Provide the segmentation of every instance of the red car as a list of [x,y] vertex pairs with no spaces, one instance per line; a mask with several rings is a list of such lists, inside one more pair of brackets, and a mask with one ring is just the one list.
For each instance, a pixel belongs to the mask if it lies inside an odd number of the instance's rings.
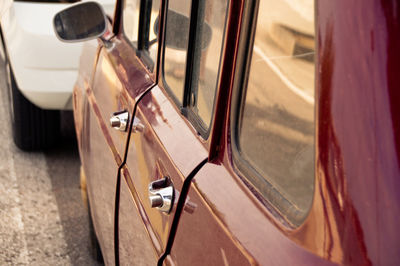
[[97,46],[92,42],[85,45],[80,64],[80,74],[73,93],[74,114],[82,166],[82,186],[86,187],[94,229],[105,263],[109,265],[254,265],[400,265],[400,82],[400,6],[396,0],[316,0],[219,1],[157,0],[118,0],[112,26],[97,4],[88,1],[59,12],[54,19],[54,27],[61,41],[79,41],[98,38]]

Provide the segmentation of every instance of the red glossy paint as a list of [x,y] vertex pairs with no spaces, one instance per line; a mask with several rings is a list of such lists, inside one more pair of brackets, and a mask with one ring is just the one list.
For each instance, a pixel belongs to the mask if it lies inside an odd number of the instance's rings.
[[[214,117],[212,125],[212,132],[210,135],[210,144],[209,151],[210,149],[209,160],[220,161],[222,160],[222,153],[220,151],[226,137],[223,133],[223,127],[221,126],[225,124],[228,115],[226,111],[228,104],[233,85],[234,77],[232,74],[235,70],[240,33],[243,10],[243,1],[232,1],[229,5],[228,13],[227,17],[226,34],[224,46],[224,52],[221,59],[223,63],[221,67],[216,100],[215,106]],[[217,158],[219,154],[220,158]]]
[[[148,199],[149,195],[148,189],[149,183],[168,176],[172,182],[175,189],[176,198],[175,203],[178,200],[185,178],[190,172],[195,167],[208,156],[207,152],[203,147],[201,143],[183,120],[175,106],[157,86],[140,101],[136,115],[146,129],[142,132],[132,133],[131,145],[129,146],[126,168],[123,173],[128,184],[131,183],[130,189],[136,204],[144,210],[140,214],[152,241],[157,255],[161,256],[165,250],[173,218],[174,218],[176,207],[174,206],[170,214],[163,213],[159,210],[151,207]],[[129,230],[129,224],[120,225],[120,233]],[[120,246],[127,246],[132,245],[130,242],[124,243],[120,241]],[[131,217],[137,215],[137,213],[131,213]],[[121,206],[127,203],[121,201]],[[192,152],[195,147],[197,152]],[[179,141],[177,141],[177,136],[179,136]]]
[[[249,185],[244,184],[245,179],[234,166],[230,151],[230,120],[225,120],[223,132],[220,144],[211,146],[220,149],[217,164],[207,164],[196,176],[188,199],[198,206],[194,213],[183,213],[171,257],[178,262],[192,265],[199,261],[208,264],[235,264],[246,257],[249,264],[306,265],[321,265],[333,262],[348,265],[399,265],[400,234],[397,225],[400,220],[399,115],[399,87],[397,77],[400,70],[400,53],[398,49],[400,42],[400,7],[396,1],[344,1],[318,1],[317,15],[318,44],[317,101],[317,162],[314,201],[308,217],[302,226],[296,229],[286,226],[272,208],[260,202],[256,191]],[[231,87],[227,81],[220,89]],[[216,238],[213,234],[220,234],[221,230],[226,233]],[[217,112],[219,121],[225,115]],[[202,241],[189,241],[195,238]]]
[[317,189],[323,194],[324,210],[329,216],[329,227],[332,235],[336,235],[337,240],[330,245],[326,255],[334,257],[335,246],[341,248],[340,261],[346,263],[357,263],[381,265],[395,265],[400,263],[399,251],[400,235],[398,228],[400,217],[400,199],[399,136],[399,104],[400,98],[398,82],[395,78],[400,69],[399,50],[395,49],[400,39],[400,7],[397,1],[375,1],[371,0],[360,3],[345,1],[320,1],[318,10],[319,18],[319,56],[320,60],[318,90],[318,141],[317,172],[320,179],[324,181]]
[[[109,127],[109,119],[114,112],[126,110],[132,115],[134,104],[137,98],[155,83],[150,76],[142,71],[143,66],[136,58],[131,46],[114,37],[107,47],[100,46],[96,54],[97,58],[93,65],[89,66],[87,62],[93,62],[89,56],[93,56],[95,47],[87,45],[82,60],[81,66],[85,68],[77,83],[74,91],[75,115],[77,133],[80,146],[80,154],[88,185],[88,192],[94,224],[100,244],[106,264],[114,264],[114,224],[116,188],[118,172],[118,168],[122,165],[125,153],[128,132],[122,132]],[[134,78],[136,82],[133,84],[128,82],[128,77]]]
[[[112,263],[114,259],[113,244],[114,235],[113,228],[114,206],[117,171],[118,167],[121,163],[124,152],[124,147],[125,137],[122,133],[114,133],[108,126],[108,122],[109,114],[102,109],[104,104],[115,105],[121,90],[120,83],[119,86],[109,87],[109,82],[105,82],[103,87],[102,76],[95,76],[96,70],[101,70],[97,57],[101,54],[101,48],[92,47],[89,43],[85,48],[84,52],[86,52],[81,61],[81,65],[88,66],[78,80],[74,90],[74,111],[77,134],[80,148],[80,155],[84,171],[87,178],[88,190],[88,194],[91,204],[92,215],[96,231],[103,250],[103,255],[106,263]],[[95,54],[97,60],[92,59]],[[92,65],[87,64],[91,61]]]
[[[108,48],[88,49],[82,63],[81,75],[74,91],[75,118],[82,162],[88,179],[89,192],[96,229],[107,264],[114,264],[113,235],[114,204],[117,170],[127,152],[127,161],[122,170],[119,230],[120,262],[128,265],[142,244],[146,255],[139,260],[153,263],[165,250],[167,242],[173,240],[172,251],[164,263],[183,265],[244,265],[248,264],[275,265],[329,265],[335,263],[350,265],[400,265],[400,234],[398,228],[400,216],[400,95],[398,76],[400,72],[400,4],[395,0],[368,0],[358,1],[336,0],[318,0],[316,9],[317,43],[316,93],[316,158],[314,199],[308,216],[301,226],[294,228],[267,202],[263,199],[236,167],[232,157],[231,118],[233,88],[239,77],[234,76],[235,70],[246,62],[239,60],[242,46],[247,40],[240,36],[245,1],[231,1],[228,20],[222,68],[218,87],[216,108],[210,140],[203,140],[171,100],[161,81],[162,65],[158,64],[158,75],[147,70],[120,31]],[[170,231],[176,208],[168,215],[151,208],[147,200],[147,187],[150,182],[168,175],[179,193],[187,176],[206,157],[211,160],[195,175],[179,222],[176,237],[171,236]],[[116,133],[108,125],[108,114],[126,108],[132,115],[133,107],[140,100],[136,115],[145,126],[145,132]],[[129,148],[125,150],[127,135],[131,134]],[[92,64],[98,54],[99,58],[94,69]]]

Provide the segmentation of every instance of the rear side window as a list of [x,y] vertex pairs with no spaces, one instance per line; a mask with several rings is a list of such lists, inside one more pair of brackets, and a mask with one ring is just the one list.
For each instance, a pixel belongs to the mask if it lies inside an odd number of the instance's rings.
[[125,0],[123,3],[123,27],[124,35],[137,50],[137,56],[143,61],[150,71],[154,71],[157,58],[158,42],[157,43],[158,25],[158,19],[161,1],[159,0]]
[[123,23],[124,33],[128,40],[137,48],[138,34],[139,26],[140,4],[140,0],[125,0],[124,2],[123,13]]
[[234,129],[236,148],[236,161],[240,169],[263,196],[290,222],[294,225],[299,225],[305,218],[311,205],[314,189],[314,124],[315,120],[314,111],[314,57],[315,53],[314,42],[314,0],[302,0],[300,1],[260,1],[253,48],[251,55],[250,67],[247,71],[246,78],[240,89],[237,90],[237,102],[236,121]]
[[168,6],[166,29],[166,37],[164,54],[163,75],[166,87],[168,88],[175,100],[201,135],[205,138],[208,136],[208,131],[212,116],[221,60],[225,31],[226,18],[228,6],[228,1],[214,1],[210,0],[194,1],[170,0]]
[[170,0],[168,5],[166,31],[166,40],[164,55],[164,78],[168,87],[179,104],[182,105],[184,91],[186,64],[188,43],[189,35],[190,23],[191,1]]

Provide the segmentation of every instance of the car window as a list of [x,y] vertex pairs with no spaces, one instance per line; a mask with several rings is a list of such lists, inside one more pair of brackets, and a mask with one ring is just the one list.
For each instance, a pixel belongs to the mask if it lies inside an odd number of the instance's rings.
[[158,43],[157,41],[158,25],[156,21],[159,14],[161,1],[159,0],[125,0],[123,10],[123,24],[124,34],[127,38],[137,50],[137,54],[149,69],[150,71],[154,71],[157,58]]
[[211,117],[212,113],[215,95],[221,58],[228,2],[226,1],[217,1],[207,0],[202,8],[204,9],[202,15],[204,20],[201,24],[201,28],[202,32],[201,37],[197,42],[201,46],[198,54],[200,58],[197,64],[198,71],[194,71],[193,78],[190,101],[190,106],[194,113],[198,115],[203,123],[205,128],[208,128],[211,121]]
[[140,0],[126,0],[124,1],[123,12],[123,27],[125,36],[126,36],[133,45],[137,48],[138,32],[139,24],[140,4]]
[[[164,59],[164,78],[170,90],[177,101],[182,104],[183,100],[183,96],[185,79],[186,63],[188,43],[189,33],[189,23],[191,7],[191,1],[170,0],[168,4],[166,31],[166,39],[171,41],[176,40],[176,43],[182,45],[173,45],[168,42],[165,46]],[[180,15],[185,24],[177,23]],[[184,18],[188,19],[185,22]]]
[[[196,121],[195,126],[204,133],[210,125],[216,91],[224,37],[228,1],[214,1],[208,0],[195,2],[172,0],[169,4],[167,16],[166,35],[166,41],[164,59],[164,66],[163,70],[165,82],[180,105],[188,109]],[[197,21],[191,21],[191,15],[197,16]]]
[[315,117],[314,112],[314,57],[315,53],[314,42],[314,0],[286,1],[270,1],[260,1],[253,49],[247,85],[247,89],[242,92],[240,100],[241,104],[236,128],[237,132],[236,141],[239,158],[250,180],[263,195],[268,200],[284,215],[294,224],[299,224],[308,212],[312,201],[314,186],[314,143],[315,139],[314,128]]

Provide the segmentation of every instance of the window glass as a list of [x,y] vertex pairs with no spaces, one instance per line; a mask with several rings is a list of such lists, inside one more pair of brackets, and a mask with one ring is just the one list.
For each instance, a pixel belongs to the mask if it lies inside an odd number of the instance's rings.
[[157,43],[158,28],[158,24],[156,24],[156,21],[159,16],[161,1],[162,0],[151,0],[152,4],[150,18],[149,33],[149,37],[148,42],[145,46],[145,48],[149,53],[150,57],[154,63],[157,61],[158,42]]
[[[168,86],[181,104],[183,104],[184,88],[186,86],[190,87],[190,95],[186,96],[188,100],[185,107],[189,108],[202,121],[201,126],[205,131],[210,124],[217,84],[224,35],[228,1],[215,1],[209,0],[193,2],[197,13],[197,18],[196,25],[190,25],[191,3],[188,1],[170,0],[168,9],[166,31],[166,43],[164,59],[164,77]],[[189,41],[190,27],[196,28],[196,36],[192,36]],[[189,59],[191,73],[186,73],[187,66],[185,61]],[[187,51],[192,46],[193,51]],[[188,57],[188,52],[192,52]]]
[[314,0],[286,0],[282,1],[268,0],[260,1],[259,12],[247,88],[242,97],[243,106],[239,118],[238,150],[240,154],[251,166],[257,188],[290,219],[296,224],[305,217],[311,204],[314,188],[314,66]]
[[153,71],[157,59],[158,41],[157,43],[158,23],[156,23],[160,8],[160,0],[124,0],[123,19],[124,34],[133,45],[135,47],[139,50],[137,54],[141,58],[151,71]]
[[190,15],[191,1],[174,0],[170,0],[168,5],[166,29],[166,41],[164,57],[164,78],[168,86],[180,104],[182,104],[183,95],[185,78],[185,72],[187,52],[189,32],[189,19]]
[[211,118],[215,96],[215,89],[216,91],[218,77],[225,26],[228,1],[216,1],[209,0],[204,1],[204,5],[200,4],[200,8],[204,9],[200,17],[204,19],[201,23],[201,39],[197,43],[201,43],[199,66],[199,71],[195,72],[194,75],[192,89],[191,105],[196,114],[200,117],[202,121],[207,129],[211,121]]
[[125,0],[124,2],[123,13],[123,24],[124,32],[125,36],[129,39],[134,46],[137,47],[138,33],[139,22],[140,6],[140,0]]

